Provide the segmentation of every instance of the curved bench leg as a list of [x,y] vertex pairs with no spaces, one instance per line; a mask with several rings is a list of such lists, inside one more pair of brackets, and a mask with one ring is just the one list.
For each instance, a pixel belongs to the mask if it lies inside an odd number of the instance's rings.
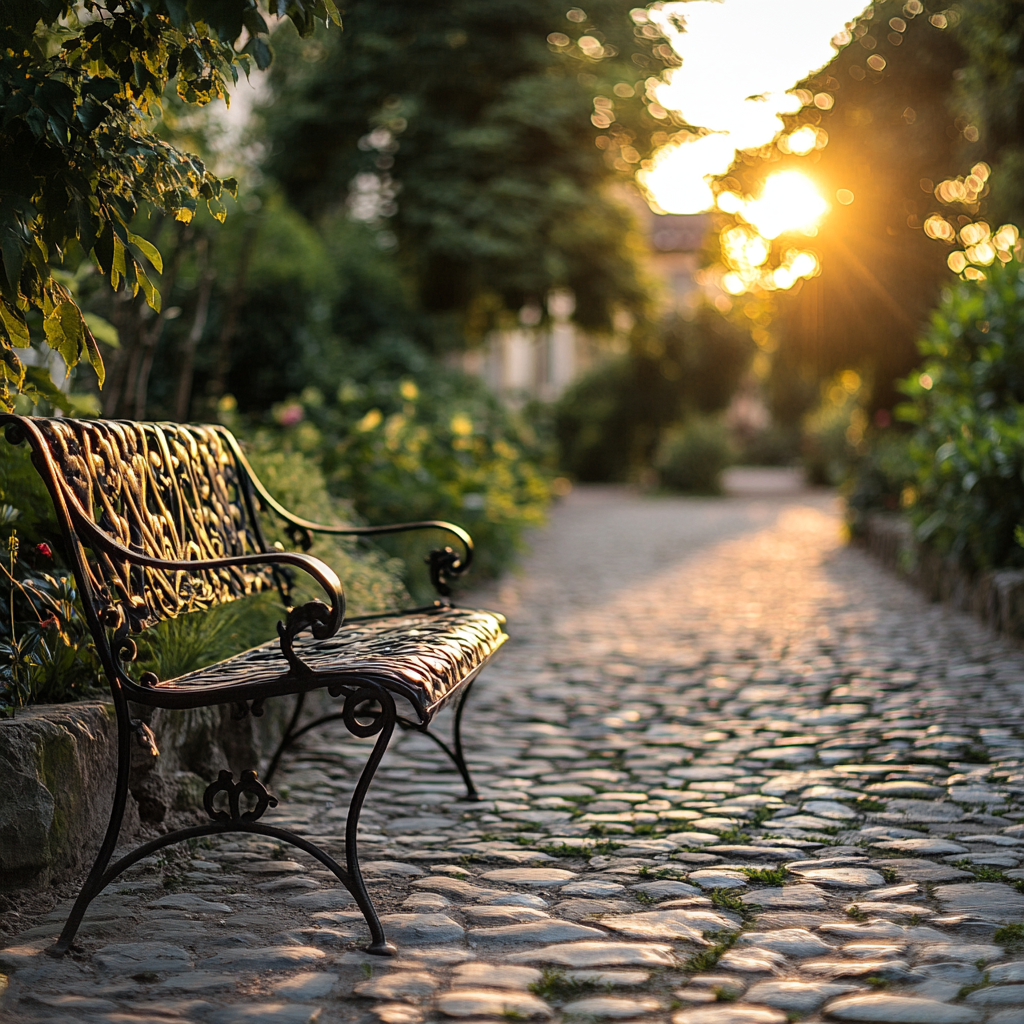
[[117,843],[127,802],[131,761],[131,741],[133,734],[127,703],[118,699],[115,704],[117,720],[117,777],[113,802],[106,832],[93,865],[56,943],[46,951],[54,957],[62,957],[71,946],[90,903],[110,882],[105,877],[106,869]]
[[464,757],[462,742],[461,727],[463,713],[466,702],[477,677],[475,677],[465,686],[456,709],[453,728],[454,754],[453,760],[467,787],[466,799],[470,801],[479,801],[481,798],[475,787]]
[[269,785],[279,766],[282,755],[306,729],[295,731],[302,712],[307,692],[300,692],[296,697],[296,703],[291,717],[279,744],[272,757],[265,775],[265,784]]
[[[342,716],[349,731],[354,735],[364,738],[377,734],[378,738],[364,767],[350,801],[346,824],[345,853],[350,883],[348,887],[364,915],[371,934],[371,943],[367,948],[367,953],[390,956],[397,952],[397,948],[386,940],[383,929],[365,886],[358,860],[358,823],[364,799],[393,734],[397,719],[395,704],[392,696],[384,687],[368,686],[346,698]],[[375,699],[380,705],[380,711],[363,713],[372,720],[365,725],[359,721],[359,707]]]
[[453,745],[450,746],[428,729],[430,723],[413,722],[399,718],[397,723],[403,730],[419,732],[436,744],[449,758],[459,772],[466,786],[466,795],[464,799],[468,801],[477,801],[481,799],[476,789],[464,757],[461,734],[461,723],[464,707],[476,677],[474,677],[465,687],[456,706],[453,728]]

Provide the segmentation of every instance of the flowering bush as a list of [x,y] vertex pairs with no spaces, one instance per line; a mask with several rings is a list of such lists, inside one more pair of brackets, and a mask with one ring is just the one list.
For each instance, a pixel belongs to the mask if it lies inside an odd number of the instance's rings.
[[[330,398],[311,387],[273,410],[277,427],[271,440],[266,430],[256,435],[257,448],[277,447],[305,453],[320,465],[332,494],[350,501],[358,518],[372,524],[429,519],[447,519],[467,528],[476,542],[473,578],[493,576],[508,564],[521,545],[525,529],[542,524],[550,493],[544,445],[524,419],[509,412],[476,380],[450,370],[433,369],[416,376],[373,377],[366,383],[345,380]],[[381,539],[383,548],[405,559],[410,570],[420,563],[428,545],[451,543],[451,538],[439,533],[437,537],[411,536]],[[426,597],[425,574],[411,571],[406,583],[419,597]]]

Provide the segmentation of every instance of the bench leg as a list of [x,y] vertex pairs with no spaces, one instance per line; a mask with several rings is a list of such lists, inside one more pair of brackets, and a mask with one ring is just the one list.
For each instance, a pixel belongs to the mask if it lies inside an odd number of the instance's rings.
[[[265,784],[269,785],[279,766],[282,755],[294,742],[298,737],[307,731],[309,727],[300,730],[296,730],[304,705],[306,693],[302,692],[297,695],[293,713],[283,734],[281,740],[270,761],[265,777]],[[335,715],[330,717],[337,719],[342,716]],[[311,725],[321,724],[319,720]]]
[[[89,876],[55,945],[46,951],[58,957],[68,951],[91,901],[121,873],[145,857],[180,841],[231,832],[246,832],[278,839],[309,853],[333,873],[354,898],[367,924],[371,938],[368,953],[392,957],[398,949],[389,943],[365,885],[358,860],[358,820],[367,792],[394,732],[397,716],[393,698],[384,688],[366,686],[348,695],[341,716],[350,732],[363,738],[378,736],[362,772],[350,803],[346,825],[345,868],[308,840],[288,830],[261,824],[257,820],[267,808],[278,802],[268,794],[254,772],[244,772],[241,783],[234,783],[230,772],[222,771],[219,780],[208,787],[203,802],[213,822],[171,832],[141,845],[108,867],[117,840],[127,798],[131,731],[125,708],[127,727],[119,731],[118,787],[106,837]],[[239,799],[244,792],[257,797],[257,809],[244,812]],[[229,811],[215,810],[214,799],[219,792],[228,796]]]
[[453,727],[453,743],[451,747],[428,729],[430,723],[411,722],[404,719],[398,719],[398,724],[403,730],[420,732],[435,743],[449,758],[459,772],[466,786],[466,795],[464,799],[468,801],[477,801],[481,799],[476,789],[464,756],[461,733],[461,724],[464,708],[475,679],[475,676],[464,688],[456,706]]
[[[367,948],[368,953],[392,957],[397,951],[396,947],[385,939],[383,929],[365,886],[358,860],[358,823],[363,803],[370,785],[394,732],[397,716],[393,696],[383,687],[367,687],[347,696],[342,715],[348,730],[354,735],[364,738],[377,734],[378,738],[361,774],[351,799],[346,821],[345,845],[346,863],[349,879],[348,887],[363,914],[371,933],[371,943]],[[373,700],[380,704],[380,710],[361,713],[359,709]],[[359,718],[368,718],[369,722],[362,722]]]
[[47,949],[48,954],[57,957],[63,956],[71,946],[90,903],[109,883],[109,879],[105,879],[106,868],[115,849],[120,832],[129,791],[129,778],[131,762],[131,741],[133,734],[129,712],[126,702],[119,700],[115,703],[118,729],[117,766],[117,777],[110,817],[104,838],[93,865],[56,943]]

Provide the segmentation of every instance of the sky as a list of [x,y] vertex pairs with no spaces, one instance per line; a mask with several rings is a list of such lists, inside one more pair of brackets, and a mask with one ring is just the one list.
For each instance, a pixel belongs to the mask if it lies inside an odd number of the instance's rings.
[[680,112],[687,122],[713,133],[665,148],[656,156],[653,168],[639,177],[664,213],[698,213],[713,207],[713,195],[704,177],[726,172],[737,149],[755,148],[770,141],[783,126],[779,115],[799,110],[799,101],[788,93],[798,81],[827,64],[835,52],[830,40],[865,8],[864,0],[697,0],[665,4],[662,14],[683,17],[686,31],[672,34],[672,43],[682,60],[682,66],[669,73],[656,95],[661,106]]

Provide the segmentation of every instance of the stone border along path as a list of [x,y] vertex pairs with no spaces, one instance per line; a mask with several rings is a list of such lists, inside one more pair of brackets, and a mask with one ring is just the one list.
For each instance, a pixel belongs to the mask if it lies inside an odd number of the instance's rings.
[[[835,499],[815,492],[709,499],[645,498],[609,488],[575,491],[539,537],[524,572],[487,597],[509,611],[513,640],[486,675],[468,715],[471,755],[487,800],[474,806],[456,801],[457,779],[422,737],[402,736],[384,762],[364,816],[364,865],[400,956],[386,961],[358,951],[365,928],[350,902],[306,856],[242,838],[197,847],[188,855],[144,866],[97,900],[81,934],[82,954],[56,963],[39,952],[58,930],[65,908],[44,916],[0,953],[2,1021],[232,1024],[531,1020],[672,1022],[676,1024],[785,1024],[787,1020],[1018,1024],[1024,1015],[1024,818],[1024,655],[973,621],[923,600],[842,542]],[[322,737],[290,761],[275,820],[297,826],[339,850],[346,798],[364,751],[341,733]]]

